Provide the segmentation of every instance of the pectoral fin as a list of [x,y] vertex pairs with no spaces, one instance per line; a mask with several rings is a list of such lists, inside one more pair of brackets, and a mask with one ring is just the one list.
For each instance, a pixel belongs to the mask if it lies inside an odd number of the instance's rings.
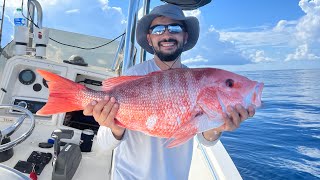
[[184,143],[190,139],[196,134],[198,130],[197,128],[194,120],[192,120],[184,124],[169,138],[168,137],[167,141],[164,143],[167,144],[167,147],[170,148],[180,145]]
[[170,148],[180,145],[184,143],[192,138],[198,133],[200,133],[211,129],[216,128],[224,124],[224,122],[221,115],[217,115],[214,119],[210,119],[210,118],[207,114],[203,113],[195,117],[190,121],[182,125],[165,143],[166,144],[168,143],[167,147]]

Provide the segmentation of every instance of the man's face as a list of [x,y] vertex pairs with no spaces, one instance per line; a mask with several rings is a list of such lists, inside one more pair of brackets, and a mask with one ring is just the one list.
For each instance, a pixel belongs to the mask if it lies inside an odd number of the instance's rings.
[[[187,32],[183,31],[179,33],[170,33],[167,28],[162,34],[151,34],[151,30],[149,30],[149,34],[147,34],[147,38],[150,46],[152,46],[154,50],[156,55],[158,56],[160,60],[165,61],[173,61],[180,56],[183,51],[184,46],[187,41],[188,36]],[[183,28],[183,24],[181,21],[173,20],[169,18],[165,17],[161,16],[163,17],[158,17],[153,20],[150,26],[151,27],[153,27],[157,25],[168,25],[172,24],[177,25],[181,25]]]

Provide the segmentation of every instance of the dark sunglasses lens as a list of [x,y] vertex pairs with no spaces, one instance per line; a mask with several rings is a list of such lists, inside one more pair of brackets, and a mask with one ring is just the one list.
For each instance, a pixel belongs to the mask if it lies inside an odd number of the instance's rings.
[[163,34],[163,33],[165,30],[165,26],[161,25],[157,26],[156,26],[152,28],[151,34],[157,34],[158,35]]
[[168,27],[168,31],[171,33],[181,33],[183,30],[181,26],[177,25],[169,25]]

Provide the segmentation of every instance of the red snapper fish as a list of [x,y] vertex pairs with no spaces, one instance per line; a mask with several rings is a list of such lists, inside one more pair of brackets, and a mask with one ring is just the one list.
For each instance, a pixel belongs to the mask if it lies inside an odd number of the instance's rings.
[[42,70],[36,71],[48,81],[49,91],[49,97],[45,106],[36,113],[39,115],[47,115],[67,112],[79,110],[83,110],[85,106],[94,100],[98,101],[103,99],[106,95],[116,98],[119,105],[119,109],[115,119],[116,123],[121,126],[128,129],[142,132],[148,135],[163,138],[168,138],[168,143],[167,147],[174,147],[182,144],[193,137],[195,134],[219,127],[224,124],[222,113],[226,111],[226,107],[230,105],[241,104],[245,107],[252,104],[258,107],[261,105],[261,94],[264,85],[240,75],[225,70],[210,68],[183,68],[156,72],[141,76],[123,76],[106,79],[103,83],[103,91],[96,91],[50,72]]

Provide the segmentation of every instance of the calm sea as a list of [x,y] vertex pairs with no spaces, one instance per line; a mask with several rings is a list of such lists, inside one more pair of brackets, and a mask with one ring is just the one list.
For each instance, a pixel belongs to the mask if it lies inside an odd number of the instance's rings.
[[244,180],[259,179],[264,179],[281,180],[288,179],[292,180],[299,179],[305,179],[309,180],[320,179],[320,80],[320,69],[314,69],[312,70],[281,70],[246,72],[236,72],[239,74],[245,75],[251,79],[264,82],[265,86],[262,97],[263,105],[256,113],[254,117],[243,123],[240,128],[233,132],[224,133],[221,140],[234,162]]

